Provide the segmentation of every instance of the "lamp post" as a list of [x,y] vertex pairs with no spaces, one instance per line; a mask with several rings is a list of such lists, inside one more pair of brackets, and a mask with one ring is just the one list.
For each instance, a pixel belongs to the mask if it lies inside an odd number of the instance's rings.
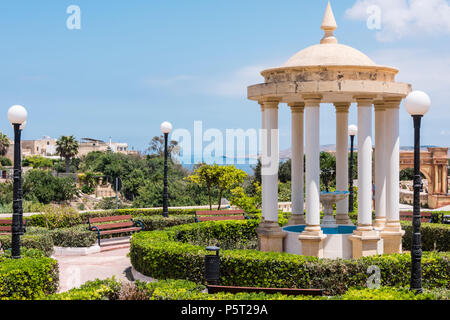
[[7,116],[14,129],[14,162],[13,185],[13,207],[12,230],[12,259],[21,259],[20,242],[20,236],[24,234],[23,221],[22,194],[22,180],[21,157],[21,132],[25,127],[28,114],[25,108],[19,105],[13,105],[8,111]]
[[172,124],[168,122],[163,122],[160,128],[164,135],[164,179],[163,200],[163,215],[164,217],[168,217],[168,136],[169,134],[172,130]]
[[348,129],[349,134],[351,142],[351,152],[349,170],[349,193],[350,191],[349,198],[349,212],[353,213],[354,211],[354,201],[353,180],[353,172],[354,152],[354,139],[357,134],[358,130],[357,126],[355,125],[350,125]]
[[431,105],[431,101],[428,95],[421,91],[414,91],[408,95],[405,101],[405,106],[408,113],[412,116],[414,123],[414,198],[413,221],[412,220],[413,228],[411,254],[411,280],[410,289],[415,291],[417,293],[422,293],[422,278],[421,261],[422,255],[421,232],[420,196],[420,192],[422,188],[422,182],[420,172],[420,137],[421,119],[429,110]]

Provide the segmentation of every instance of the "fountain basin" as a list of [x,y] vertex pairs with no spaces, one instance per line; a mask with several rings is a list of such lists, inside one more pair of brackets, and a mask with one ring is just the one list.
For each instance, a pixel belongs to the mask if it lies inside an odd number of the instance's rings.
[[324,209],[324,216],[322,220],[321,227],[324,228],[334,228],[338,227],[335,219],[333,216],[333,205],[338,202],[345,199],[349,196],[349,191],[336,191],[334,192],[321,192],[320,197],[320,201],[323,205]]

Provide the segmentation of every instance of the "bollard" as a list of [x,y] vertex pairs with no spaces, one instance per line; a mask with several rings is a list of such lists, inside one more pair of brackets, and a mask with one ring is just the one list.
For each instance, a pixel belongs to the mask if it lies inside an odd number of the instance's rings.
[[219,254],[220,248],[215,246],[210,246],[206,248],[207,251],[216,253],[216,255],[205,255],[205,277],[208,284],[213,285],[219,285],[220,275],[220,256]]

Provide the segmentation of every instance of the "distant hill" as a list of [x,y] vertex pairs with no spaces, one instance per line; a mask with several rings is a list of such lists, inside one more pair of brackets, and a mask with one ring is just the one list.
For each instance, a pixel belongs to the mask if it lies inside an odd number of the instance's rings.
[[[287,160],[291,158],[291,154],[292,154],[290,147],[289,149],[280,150],[280,160]],[[336,145],[334,144],[329,144],[327,145],[321,145],[320,150],[321,151],[329,152],[334,153],[336,152]],[[400,149],[402,151],[413,151],[415,147],[411,146],[401,146]],[[430,147],[437,147],[439,146],[429,145],[423,145],[422,147],[421,145],[421,150],[428,151],[426,150]],[[450,147],[449,149],[448,156],[450,160]],[[357,146],[355,146],[353,150],[357,151]]]

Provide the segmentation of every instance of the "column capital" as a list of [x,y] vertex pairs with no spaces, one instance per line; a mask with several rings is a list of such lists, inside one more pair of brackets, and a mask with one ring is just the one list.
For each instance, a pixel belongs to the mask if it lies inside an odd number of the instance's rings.
[[377,97],[374,95],[357,95],[353,97],[357,102],[359,107],[359,105],[361,105],[365,106],[366,105],[372,105],[374,100]]
[[305,106],[319,106],[323,97],[322,95],[318,94],[303,94],[302,96],[305,102]]
[[261,106],[262,110],[268,109],[271,108],[278,108],[279,102],[280,104],[281,99],[277,98],[262,98],[264,99],[260,99],[258,102]]
[[385,102],[382,100],[376,100],[373,102],[374,106],[375,112],[378,111],[385,111],[386,109]]
[[401,97],[384,97],[383,99],[385,107],[386,108],[388,108],[399,109],[400,107],[401,102],[403,98]]
[[351,102],[335,102],[334,105],[336,109],[336,113],[348,113],[350,108]]
[[302,113],[304,112],[305,104],[304,102],[293,102],[288,104],[288,105],[291,109],[292,113]]

